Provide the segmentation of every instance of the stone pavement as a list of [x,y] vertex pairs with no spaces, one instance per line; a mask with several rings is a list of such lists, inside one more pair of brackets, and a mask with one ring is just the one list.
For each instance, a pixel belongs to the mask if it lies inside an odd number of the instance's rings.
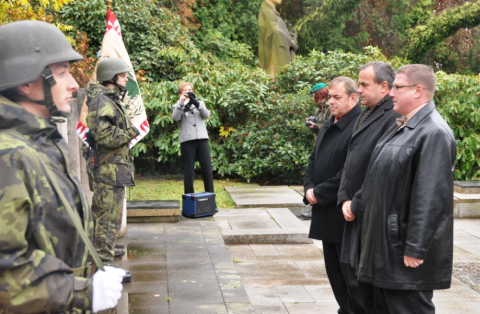
[[[122,298],[119,303],[118,313],[169,313],[173,314],[194,313],[298,313],[335,314],[338,307],[335,301],[326,277],[320,241],[315,241],[311,244],[255,244],[225,245],[222,235],[222,228],[216,220],[221,221],[222,209],[216,218],[208,217],[196,219],[183,218],[177,223],[157,223],[129,224],[127,236],[121,240],[126,243],[129,255],[115,261],[116,265],[131,270],[133,281],[125,284]],[[453,277],[452,289],[434,292],[434,300],[439,314],[468,313],[479,313],[480,303],[480,294]],[[455,237],[454,262],[480,262],[480,220],[455,219]],[[310,221],[299,220],[308,229]]]

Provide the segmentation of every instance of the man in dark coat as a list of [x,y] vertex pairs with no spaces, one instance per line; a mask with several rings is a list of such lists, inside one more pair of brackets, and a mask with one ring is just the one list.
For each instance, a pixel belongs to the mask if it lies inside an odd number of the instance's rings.
[[337,313],[363,313],[363,306],[358,294],[354,268],[345,263],[340,263],[340,257],[345,220],[342,213],[337,207],[337,195],[344,164],[347,153],[348,144],[352,134],[353,127],[361,111],[356,92],[358,88],[354,80],[347,77],[337,77],[329,83],[329,100],[332,117],[323,124],[317,136],[317,141],[306,168],[304,178],[305,204],[313,205],[312,212],[312,219],[309,237],[315,239],[322,240],[326,271],[335,297],[340,307]]
[[[357,120],[353,129],[353,134],[348,147],[348,151],[338,195],[338,205],[343,211],[346,222],[343,238],[341,262],[348,263],[356,269],[358,262],[359,226],[361,222],[359,215],[359,208],[362,203],[362,186],[370,158],[376,144],[381,137],[395,122],[400,115],[393,110],[393,102],[389,95],[395,77],[395,73],[389,64],[379,61],[374,61],[360,67],[358,92],[360,96],[360,102],[366,107],[358,120]],[[375,288],[371,284],[359,282],[359,291],[367,313],[389,313],[386,304],[379,288]]]
[[390,313],[436,313],[432,298],[434,289],[448,289],[451,284],[453,253],[453,183],[456,152],[456,143],[451,129],[436,110],[432,100],[435,88],[435,77],[433,71],[425,65],[405,65],[397,71],[393,87],[390,94],[393,100],[395,112],[404,115],[379,141],[373,152],[363,186],[363,219],[361,229],[361,242],[358,272],[358,280],[382,288]]

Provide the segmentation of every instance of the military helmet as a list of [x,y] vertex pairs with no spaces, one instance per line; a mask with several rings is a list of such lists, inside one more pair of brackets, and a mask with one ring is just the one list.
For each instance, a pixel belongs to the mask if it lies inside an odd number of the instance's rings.
[[72,47],[63,33],[54,26],[48,23],[39,21],[29,21],[25,20],[6,24],[0,27],[0,91],[30,83],[41,77],[42,73],[47,66],[55,63],[68,61],[71,62],[83,59],[82,55],[78,54]]
[[108,81],[114,79],[115,75],[126,72],[130,72],[130,69],[124,60],[116,57],[112,57],[101,60],[97,65],[97,81],[101,82]]

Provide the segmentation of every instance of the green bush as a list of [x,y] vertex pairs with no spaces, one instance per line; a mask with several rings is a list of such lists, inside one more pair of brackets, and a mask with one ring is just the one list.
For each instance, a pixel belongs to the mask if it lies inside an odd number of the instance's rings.
[[[280,71],[273,80],[260,69],[247,66],[234,60],[221,60],[215,55],[193,49],[187,52],[179,48],[170,47],[160,52],[160,57],[173,65],[178,76],[195,84],[195,91],[211,111],[213,115],[207,122],[211,143],[213,170],[220,175],[239,176],[246,179],[268,184],[300,184],[305,167],[314,144],[314,137],[304,125],[304,118],[312,114],[314,110],[308,90],[316,82],[327,82],[341,75],[357,78],[359,66],[374,59],[390,62],[395,69],[403,65],[405,61],[395,58],[388,61],[377,48],[367,47],[363,55],[339,52],[322,53],[313,51],[308,57],[299,57]],[[479,128],[480,119],[478,109],[479,78],[475,77],[448,75],[439,71],[437,91],[435,100],[440,112],[451,125],[456,137],[458,146],[457,168],[455,174],[457,180],[479,179],[479,157],[480,138],[476,132]],[[178,129],[171,117],[172,105],[178,100],[177,87],[179,80],[173,82],[165,81],[155,84],[143,84],[144,96],[152,123],[152,131],[142,145],[148,145],[148,150],[154,150],[159,163],[176,163],[179,159]]]
[[[184,80],[194,83],[196,93],[211,111],[211,117],[206,123],[211,140],[212,166],[216,174],[223,176],[239,176],[247,179],[270,184],[300,184],[310,152],[314,144],[314,137],[304,125],[304,118],[313,114],[314,108],[308,90],[314,83],[325,82],[342,75],[357,78],[359,66],[373,60],[387,61],[396,69],[407,61],[396,58],[388,59],[376,48],[367,47],[364,54],[345,53],[340,51],[323,52],[313,51],[306,56],[299,56],[279,72],[274,79],[254,65],[252,47],[236,42],[233,34],[219,29],[208,29],[201,40],[195,39],[177,16],[153,0],[142,1],[142,5],[126,0],[119,0],[115,2],[114,10],[121,24],[123,37],[135,69],[145,71],[146,82],[140,84],[152,131],[134,149],[137,169],[151,171],[160,164],[163,171],[178,170],[180,163],[179,129],[171,117],[172,106],[178,99],[177,84]],[[458,144],[457,164],[454,178],[461,180],[480,180],[480,138],[478,134],[480,127],[480,115],[479,111],[480,77],[452,75],[439,72],[437,76],[438,84],[435,100],[440,112],[452,127]],[[106,4],[99,0],[77,0],[65,6],[62,13],[66,23],[75,26],[91,38],[92,54],[98,50],[104,33]]]
[[455,173],[456,180],[480,180],[480,136],[478,132],[480,129],[480,76],[469,76],[454,74],[449,75],[443,72],[436,72],[437,81],[435,99],[438,110],[449,124],[453,130],[457,143],[457,157]]
[[[166,9],[161,7],[156,0],[131,1],[127,0],[115,0],[112,8],[118,19],[122,29],[122,37],[134,67],[138,71],[146,71],[146,80],[157,82],[164,79],[173,80],[178,79],[171,68],[173,66],[157,56],[162,49],[173,46],[179,46],[186,50],[194,48],[187,29],[180,21],[180,17]],[[87,33],[91,41],[90,46],[94,55],[100,49],[106,26],[106,16],[107,6],[104,0],[76,0],[65,5],[61,12],[63,18],[66,24],[72,25],[82,32]],[[76,29],[70,35],[76,37]]]

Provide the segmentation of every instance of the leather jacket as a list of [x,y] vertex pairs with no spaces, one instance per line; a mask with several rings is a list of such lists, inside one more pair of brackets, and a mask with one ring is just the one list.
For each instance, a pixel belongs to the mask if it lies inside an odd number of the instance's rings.
[[[453,179],[456,154],[456,143],[451,129],[436,110],[432,100],[411,118],[401,130],[395,125],[386,132],[376,146],[369,164],[364,185],[363,205],[360,214],[364,216],[361,228],[361,251],[358,272],[358,279],[382,288],[404,290],[429,290],[449,288],[451,283],[453,254]],[[405,267],[404,255],[423,260],[423,264],[416,268]]]

